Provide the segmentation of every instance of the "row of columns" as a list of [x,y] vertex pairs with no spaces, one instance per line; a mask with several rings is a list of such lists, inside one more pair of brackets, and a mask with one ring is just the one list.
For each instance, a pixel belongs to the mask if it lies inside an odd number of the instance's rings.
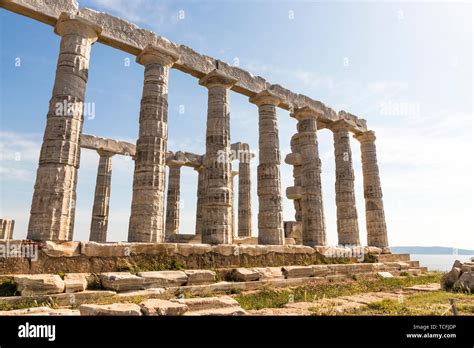
[[[287,197],[294,200],[296,222],[300,221],[302,225],[302,236],[303,244],[313,246],[326,245],[326,233],[321,184],[321,162],[319,157],[317,136],[319,112],[309,107],[305,107],[296,110],[292,115],[298,120],[297,132],[291,139],[292,154],[286,157],[286,163],[293,165],[293,174],[295,186],[287,190]],[[338,243],[342,245],[360,245],[358,221],[354,188],[354,174],[350,141],[349,124],[343,119],[328,126],[322,125],[318,128],[328,127],[333,133],[336,170],[335,195],[336,199]],[[375,136],[373,131],[353,135],[361,144],[361,149],[366,220],[368,246],[388,247],[388,242],[379,173],[376,155]]]
[[[79,138],[82,130],[83,108],[91,45],[96,41],[101,30],[93,24],[72,15],[61,14],[54,31],[62,37],[55,80],[37,174],[28,230],[28,239],[53,240],[71,240],[74,220],[77,178],[80,156]],[[169,70],[180,58],[175,52],[149,45],[137,56],[137,63],[144,66],[144,83],[141,102],[139,134],[136,146],[134,177],[128,240],[132,242],[165,242],[165,231],[171,234],[178,232],[179,223],[179,168],[170,167],[169,199],[165,226],[164,206],[165,172],[168,132],[168,84]],[[205,155],[202,168],[198,169],[198,204],[195,233],[201,235],[203,244],[231,244],[233,233],[232,190],[229,90],[238,81],[218,70],[214,70],[200,79],[198,83],[208,89],[208,106]],[[270,91],[265,90],[250,98],[250,102],[257,105],[259,116],[259,156],[257,189],[259,202],[258,215],[258,239],[260,244],[285,244],[280,167],[281,160],[276,109],[282,101]],[[325,222],[321,190],[321,163],[318,152],[317,131],[319,114],[307,106],[292,113],[298,121],[298,134],[292,138],[292,149],[297,150],[294,171],[295,182],[299,185],[297,210],[297,218],[303,223],[303,244],[314,246],[326,244]],[[361,142],[369,245],[387,245],[386,230],[373,134],[369,132],[356,136]],[[339,159],[349,151],[347,130],[342,129],[335,132],[335,145],[337,173],[336,190],[338,213],[338,231],[341,241],[358,242],[357,217],[354,200],[352,162]],[[107,225],[111,156],[101,156],[91,229],[98,240],[103,240]],[[249,175],[240,175],[239,189],[244,191],[239,209],[238,236],[249,236],[251,229],[250,194],[247,190],[250,185]],[[68,113],[58,114],[57,103],[66,103],[73,106]],[[250,170],[242,163],[242,174]]]

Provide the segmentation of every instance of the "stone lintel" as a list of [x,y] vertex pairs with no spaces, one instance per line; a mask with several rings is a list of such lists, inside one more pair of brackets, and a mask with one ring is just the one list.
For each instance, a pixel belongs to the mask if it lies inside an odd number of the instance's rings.
[[155,64],[160,64],[164,66],[169,67],[173,66],[173,64],[177,62],[180,56],[175,52],[171,50],[161,47],[150,44],[148,44],[140,53],[137,57],[136,60],[137,63],[142,65]]
[[102,138],[97,136],[92,135],[82,134],[80,140],[80,144],[82,148],[106,152],[114,154],[129,156],[134,157],[135,155],[136,145],[123,141],[119,141],[111,139]]
[[249,98],[249,102],[256,104],[257,106],[266,105],[271,105],[278,106],[282,102],[281,98],[276,95],[268,90],[269,89],[266,89]]
[[[76,0],[64,0],[60,1],[40,0],[0,0],[0,7],[45,23],[54,27],[61,13],[67,12],[88,20],[102,27],[102,31],[98,39],[99,42],[136,56],[140,54],[147,45],[151,43],[156,46],[175,51],[179,54],[179,59],[173,67],[197,78],[202,78],[218,66],[220,70],[238,80],[232,87],[232,91],[251,97],[267,89],[279,97],[282,101],[279,107],[289,111],[308,105],[314,108],[323,110],[324,117],[320,120],[335,121],[339,119],[340,115],[332,109],[321,102],[304,95],[295,93],[277,84],[271,84],[262,77],[253,75],[249,72],[195,51],[186,45],[178,45],[161,36],[118,17],[105,13],[86,8],[79,9]],[[366,132],[367,128],[364,120],[355,118],[357,127],[353,128],[354,133]]]
[[195,169],[199,169],[203,164],[203,156],[192,153],[179,151],[174,153],[175,152],[168,151],[166,157],[166,165],[171,166],[175,165],[182,166],[191,167]]
[[[353,129],[353,125],[352,125],[346,120],[342,119],[342,120],[337,121],[330,124],[325,127],[333,132],[346,131],[350,131]],[[319,130],[319,125],[318,128]]]
[[235,78],[226,74],[221,71],[214,69],[214,70],[204,76],[199,80],[199,84],[208,88],[210,88],[216,86],[222,86],[226,88],[231,88],[238,80]]
[[10,11],[39,21],[54,27],[61,13],[65,12],[73,14],[78,12],[79,10],[78,4],[76,0],[64,0],[60,1],[40,0],[30,1],[32,0],[0,0],[0,6]]

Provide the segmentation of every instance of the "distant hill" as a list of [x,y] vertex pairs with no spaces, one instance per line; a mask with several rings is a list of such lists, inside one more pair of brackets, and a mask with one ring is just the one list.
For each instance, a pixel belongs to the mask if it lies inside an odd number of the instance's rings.
[[474,255],[474,250],[462,249],[458,249],[450,247],[444,247],[434,246],[430,247],[420,246],[396,246],[394,247],[390,247],[392,253],[399,253],[420,254],[424,254],[431,255],[435,254],[440,255],[451,255],[455,254],[462,255]]

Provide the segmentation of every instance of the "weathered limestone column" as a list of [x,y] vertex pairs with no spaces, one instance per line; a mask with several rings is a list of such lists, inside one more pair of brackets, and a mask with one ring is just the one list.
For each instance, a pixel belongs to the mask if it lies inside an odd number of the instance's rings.
[[13,235],[15,220],[11,219],[0,219],[0,240],[5,240],[14,238],[13,237]]
[[205,177],[205,197],[203,201],[202,236],[202,242],[206,244],[232,244],[232,219],[231,183],[230,132],[229,90],[237,80],[228,76],[217,70],[213,70],[198,82],[208,88],[208,108],[206,138],[206,153],[204,157]]
[[165,240],[169,240],[171,238],[175,235],[179,234],[180,214],[180,186],[181,170],[181,166],[176,164],[169,164],[169,174],[168,181],[167,202],[166,217],[165,236]]
[[376,137],[374,131],[368,131],[354,136],[361,144],[361,152],[363,176],[364,192],[366,215],[366,222],[368,246],[373,246],[383,248],[388,246],[388,241],[384,210],[382,196],[383,198],[380,181],[375,142]]
[[101,242],[106,242],[107,237],[107,233],[109,210],[110,192],[111,186],[112,164],[112,159],[113,153],[99,150],[98,152],[100,156],[96,184],[92,216],[90,236],[90,241]]
[[301,174],[302,196],[301,203],[302,207],[303,239],[303,244],[309,246],[322,246],[326,245],[326,238],[325,223],[322,194],[321,181],[321,162],[319,156],[317,136],[317,120],[319,116],[319,112],[309,107],[304,107],[296,110],[292,116],[298,120],[297,128],[298,132],[298,143],[301,159],[302,170]]
[[281,102],[279,98],[267,90],[265,90],[250,98],[250,101],[258,106],[259,114],[259,157],[257,190],[259,199],[258,228],[258,244],[264,244],[281,245],[285,244],[283,217],[283,210],[281,193],[280,166],[281,159],[280,155],[278,129],[278,124],[276,108]]
[[178,60],[178,56],[173,52],[149,45],[137,56],[137,63],[145,65],[143,94],[141,102],[139,136],[137,141],[131,212],[129,227],[128,242],[164,242],[164,205],[165,171],[168,131],[167,127],[168,107],[168,79],[170,67]]
[[336,171],[335,194],[336,199],[337,215],[338,244],[343,245],[360,245],[359,237],[358,218],[355,199],[354,186],[354,173],[352,161],[352,154],[350,144],[349,126],[345,121],[341,120],[334,123],[330,128],[333,132],[335,163]]
[[197,198],[196,209],[195,233],[195,235],[202,235],[202,223],[204,207],[205,191],[205,182],[204,167],[199,167],[194,169],[198,172]]
[[231,200],[232,204],[231,211],[231,224],[232,228],[231,229],[232,236],[234,239],[235,235],[235,207],[234,203],[235,201],[234,196],[235,198],[234,182],[234,178],[239,174],[238,171],[231,171],[231,185],[230,183],[231,189]]
[[298,140],[299,136],[298,132],[292,136],[290,143],[292,153],[288,154],[285,159],[285,163],[289,164],[293,166],[294,187],[288,187],[286,193],[288,198],[293,200],[295,212],[295,221],[302,222],[302,211],[301,207],[302,189],[301,176],[302,170],[300,150]]
[[80,135],[82,131],[84,98],[88,76],[88,71],[91,46],[97,39],[101,31],[99,27],[83,19],[63,13],[59,17],[55,29],[55,33],[61,36],[60,50],[57,65],[55,81],[51,98],[36,177],[31,209],[27,238],[35,240],[72,240],[73,236],[76,194],[77,175],[80,159]]
[[238,237],[251,237],[252,227],[252,216],[251,193],[251,184],[250,161],[253,156],[250,152],[248,144],[243,144],[239,158],[239,164],[238,203]]

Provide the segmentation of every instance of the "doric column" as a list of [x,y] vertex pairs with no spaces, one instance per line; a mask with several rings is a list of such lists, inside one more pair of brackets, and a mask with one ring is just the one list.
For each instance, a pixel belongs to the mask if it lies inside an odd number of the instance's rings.
[[355,201],[354,184],[354,173],[352,161],[352,154],[350,144],[349,124],[342,120],[335,123],[329,127],[333,131],[334,145],[334,149],[336,176],[335,189],[335,193],[337,212],[337,220],[338,244],[343,245],[359,245],[359,234],[357,210]]
[[202,167],[195,168],[198,174],[197,196],[196,211],[195,231],[195,235],[202,235],[202,223],[204,207],[205,194],[205,182],[204,167],[200,166]]
[[258,240],[259,244],[264,244],[283,245],[285,241],[283,219],[283,210],[281,192],[280,165],[281,160],[279,147],[278,124],[276,108],[281,102],[279,98],[267,90],[265,90],[250,98],[250,101],[258,106],[259,116],[259,163],[257,171],[257,189],[259,201],[258,226]]
[[241,151],[239,154],[239,167],[238,208],[238,237],[250,237],[252,230],[252,221],[251,188],[250,161],[253,156],[250,152],[248,144],[243,144]]
[[170,67],[178,60],[178,56],[173,52],[149,45],[140,54],[137,58],[137,63],[145,65],[143,94],[141,102],[139,136],[137,141],[131,212],[129,227],[128,242],[164,242],[164,200],[165,178],[165,166],[168,131],[167,127],[168,107],[168,79]]
[[49,108],[36,177],[27,238],[35,240],[72,240],[75,210],[77,175],[80,159],[80,135],[82,131],[83,117],[83,106],[87,80],[91,45],[97,40],[101,30],[95,25],[83,19],[63,13],[59,17],[55,29],[55,33],[61,36],[60,50],[57,65],[55,81]]
[[301,159],[301,164],[302,168],[301,175],[302,197],[301,201],[303,230],[303,244],[310,246],[321,246],[326,245],[326,235],[321,182],[321,163],[319,155],[317,136],[317,121],[319,112],[309,107],[304,107],[296,110],[292,116],[298,120],[297,128],[298,132],[298,143]]
[[181,165],[173,164],[169,164],[169,174],[168,181],[167,200],[166,217],[165,236],[165,240],[168,240],[174,236],[174,235],[179,234],[180,214],[180,183]]
[[98,152],[100,156],[97,175],[95,192],[92,216],[90,236],[90,241],[101,242],[106,242],[107,236],[110,194],[112,169],[112,158],[113,154],[109,152],[99,150]]
[[234,178],[239,174],[238,171],[231,171],[231,201],[232,205],[231,210],[231,223],[232,229],[231,227],[231,232],[233,239],[235,236],[235,207],[234,203],[235,201],[234,196],[235,198],[234,182]]
[[204,157],[205,177],[206,185],[202,223],[202,242],[208,244],[232,244],[231,221],[232,216],[231,189],[230,128],[229,95],[229,90],[237,81],[217,70],[213,70],[198,82],[208,88],[208,108],[206,138],[206,153]]
[[376,137],[374,131],[368,131],[354,136],[361,144],[361,151],[363,178],[365,204],[366,212],[366,221],[368,245],[383,248],[388,246],[387,230],[386,226],[383,203],[382,196],[383,198],[380,181],[375,142]]
[[11,239],[13,238],[13,234],[15,222],[15,220],[11,219],[0,219],[0,240],[6,240]]
[[285,159],[285,163],[293,166],[294,187],[288,187],[286,191],[287,198],[292,199],[294,204],[295,214],[295,221],[300,222],[302,221],[302,211],[301,206],[302,190],[301,175],[302,171],[301,158],[298,137],[299,139],[299,134],[297,133],[292,136],[290,143],[292,153],[288,154]]

